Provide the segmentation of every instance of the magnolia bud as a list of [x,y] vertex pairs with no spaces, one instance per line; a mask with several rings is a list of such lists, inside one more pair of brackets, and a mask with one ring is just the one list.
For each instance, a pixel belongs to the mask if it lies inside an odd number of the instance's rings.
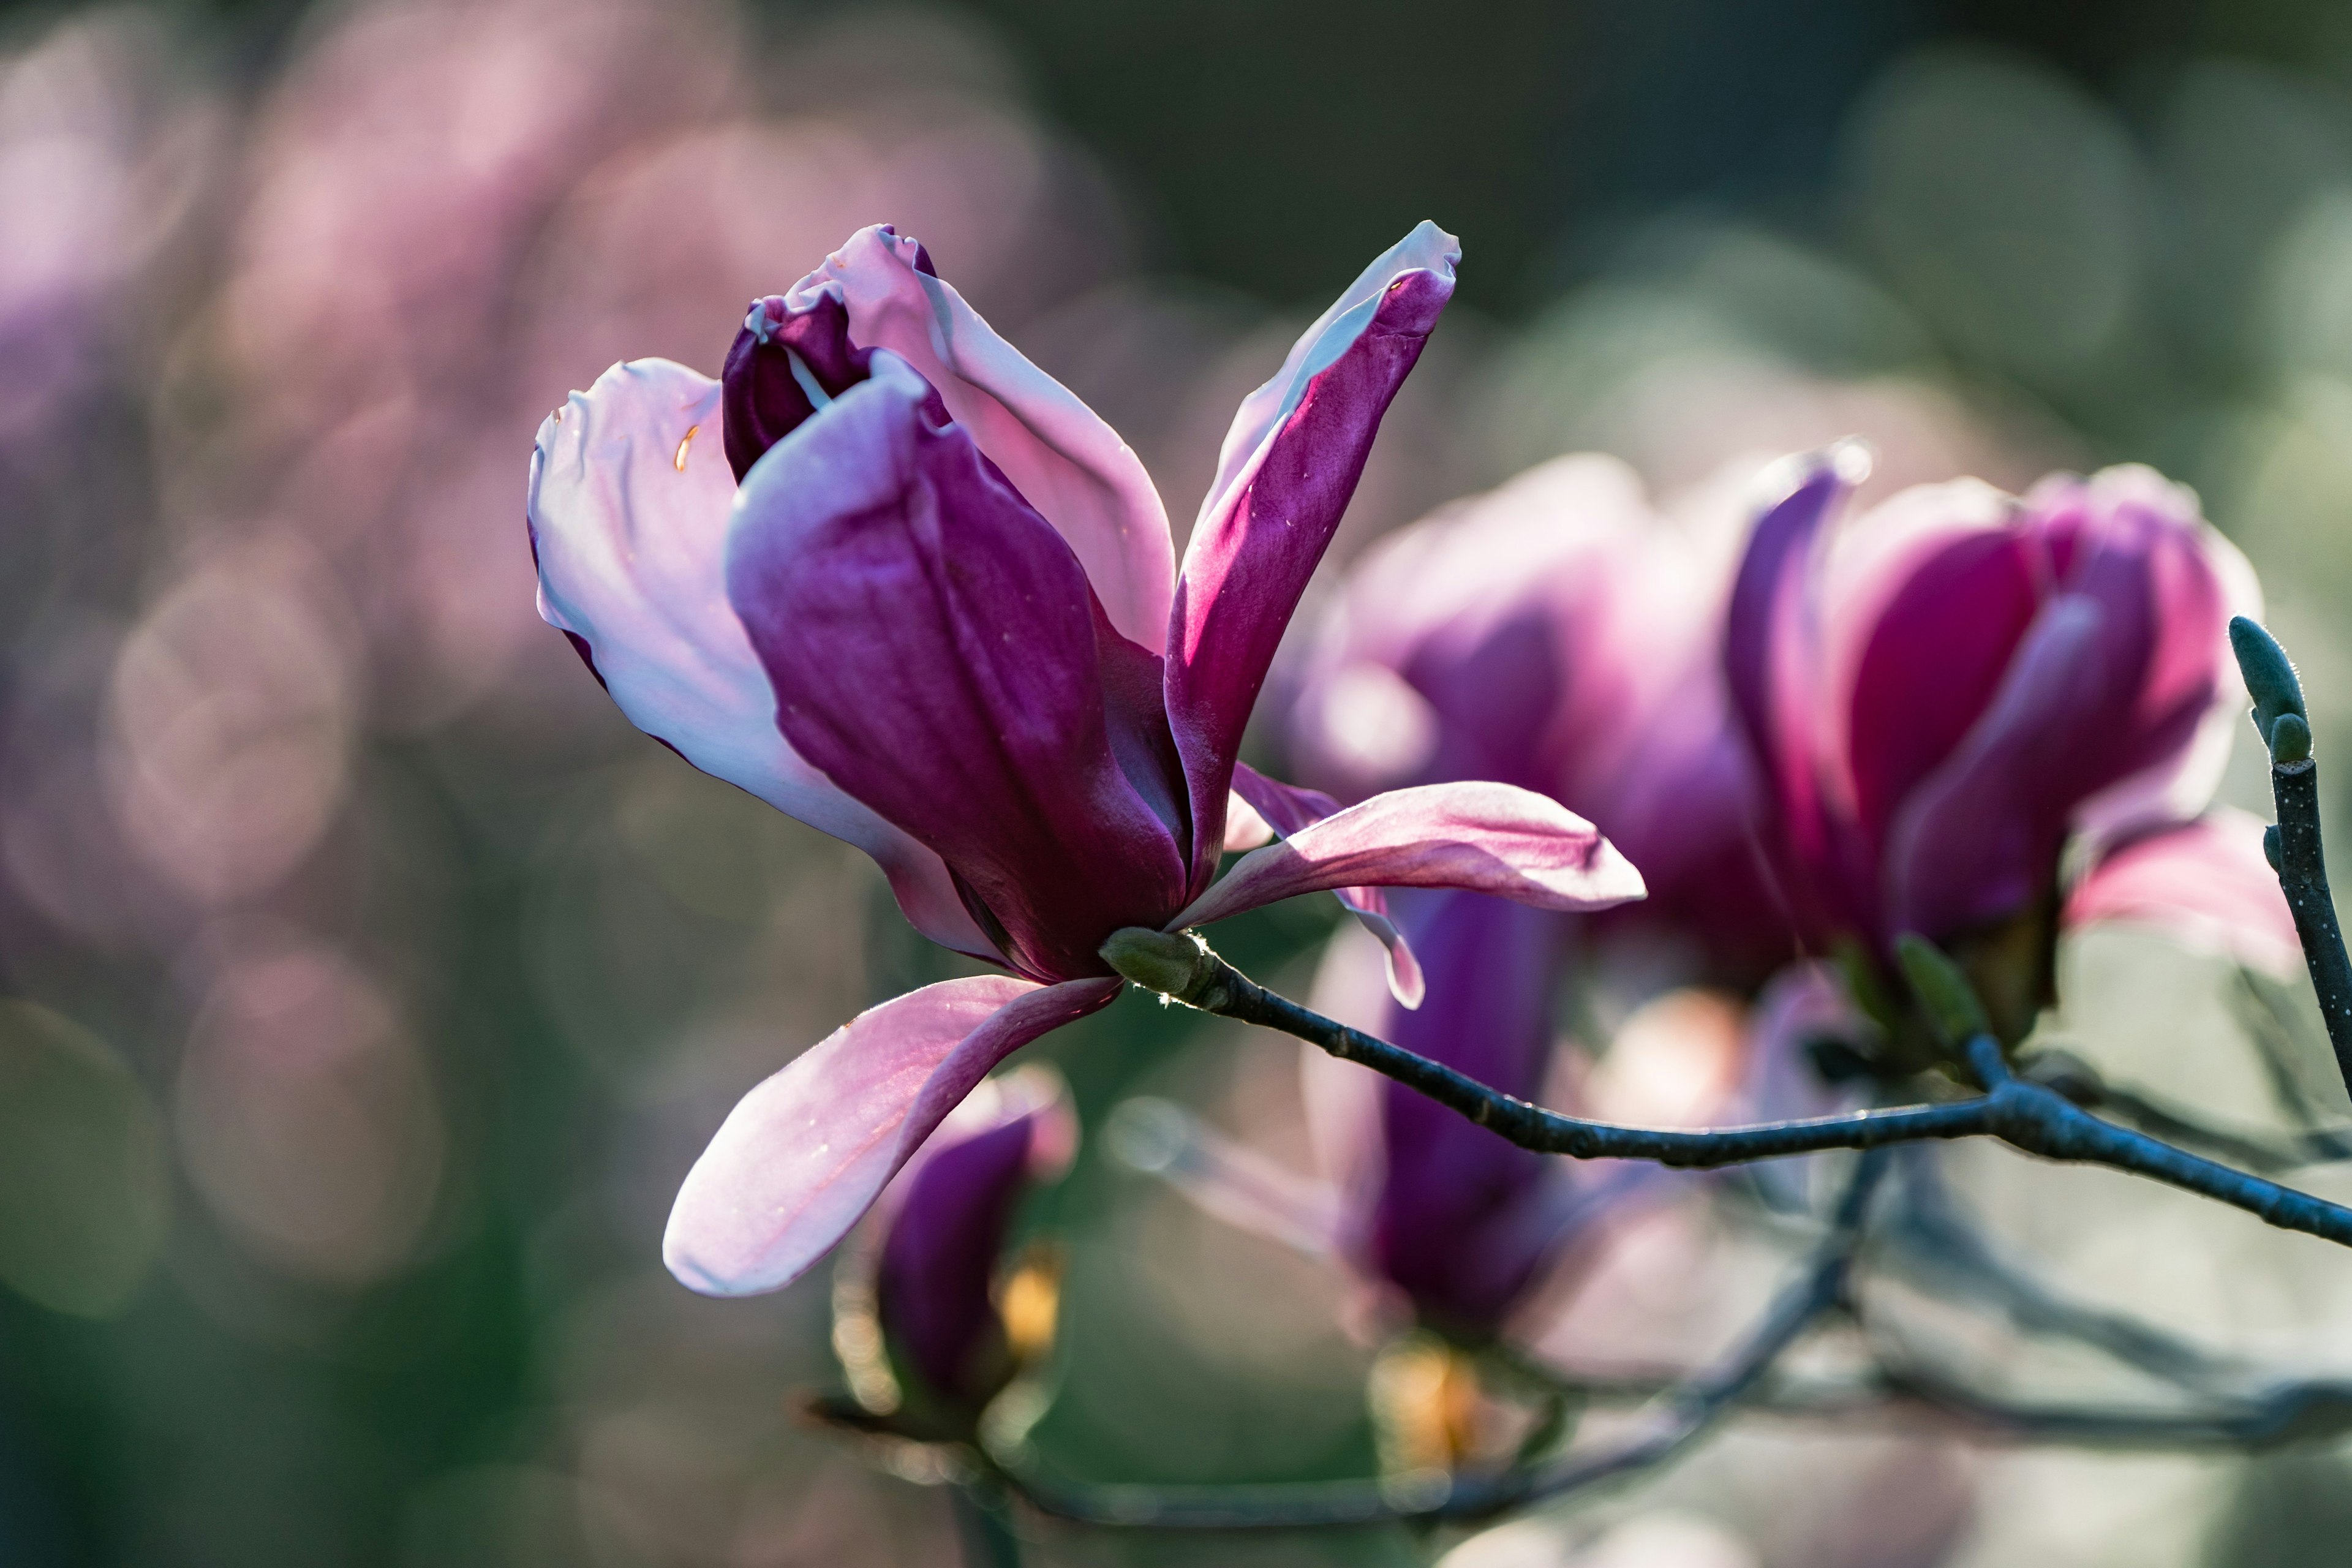
[[1192,932],[1170,933],[1132,926],[1114,932],[1098,952],[1115,971],[1136,984],[1162,994],[1181,998],[1206,975],[1211,959],[1204,942]]
[[2253,721],[2266,746],[2277,751],[2273,739],[2277,721],[2284,715],[2306,716],[2306,710],[2299,680],[2284,651],[2268,631],[2249,617],[2234,616],[2229,626],[2230,639],[2253,705]]
[[2299,713],[2286,712],[2279,715],[2270,733],[2269,745],[2273,765],[2289,765],[2308,760],[2312,753],[2312,735],[2307,721]]

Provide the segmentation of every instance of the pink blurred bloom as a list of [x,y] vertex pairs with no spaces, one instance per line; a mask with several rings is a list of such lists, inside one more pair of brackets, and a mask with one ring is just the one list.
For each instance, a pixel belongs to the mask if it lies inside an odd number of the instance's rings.
[[567,634],[629,719],[693,763],[873,854],[919,930],[1010,973],[932,985],[867,1012],[748,1095],[686,1181],[665,1246],[671,1269],[698,1290],[737,1294],[786,1284],[831,1247],[950,1110],[1006,1054],[1110,1002],[1122,984],[1097,951],[1121,927],[1186,928],[1303,892],[1387,885],[1471,887],[1554,908],[1589,908],[1639,896],[1640,879],[1598,832],[1549,800],[1496,783],[1402,791],[1308,824],[1211,886],[1224,846],[1240,736],[1285,626],[1340,517],[1381,416],[1453,289],[1454,242],[1425,224],[1377,262],[1307,331],[1276,378],[1243,403],[1179,574],[1160,501],[1131,450],[1083,404],[1017,353],[932,271],[923,247],[883,226],[861,231],[785,296],[755,301],[719,383],[659,360],[617,365],[541,426],[529,504],[544,617]]
[[1739,516],[1729,495],[1702,492],[1694,507],[1662,514],[1630,468],[1612,458],[1586,455],[1559,458],[1381,541],[1354,568],[1322,628],[1291,710],[1288,738],[1299,771],[1345,799],[1402,785],[1466,778],[1496,778],[1549,795],[1596,824],[1643,869],[1649,897],[1605,921],[1699,944],[1698,965],[1709,978],[1748,986],[1790,952],[1783,925],[1763,897],[1748,837],[1750,787],[1741,747],[1730,726],[1718,656],[1720,619],[1737,558]]
[[1788,912],[1808,947],[1825,953],[1845,940],[1876,951],[1906,931],[1949,944],[1990,936],[2059,898],[2069,844],[2076,847],[2070,916],[2183,917],[2210,935],[2217,915],[2241,934],[2240,952],[2260,961],[2294,945],[2285,906],[2260,858],[2258,828],[2228,816],[2195,833],[2162,832],[2197,819],[2217,784],[2242,697],[2223,630],[2231,615],[2259,610],[2259,587],[2241,553],[2201,519],[2194,495],[2141,467],[2051,477],[2017,499],[1972,479],[1912,489],[1834,533],[1827,526],[1860,474],[1851,447],[1801,459],[1792,489],[1759,519],[1738,573],[1723,650],[1740,732],[1752,751],[1765,802],[1762,838]]

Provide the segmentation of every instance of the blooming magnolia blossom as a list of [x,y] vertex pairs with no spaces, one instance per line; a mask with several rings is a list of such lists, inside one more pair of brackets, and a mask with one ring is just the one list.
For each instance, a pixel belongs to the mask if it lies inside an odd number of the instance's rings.
[[2060,907],[2070,919],[2126,914],[2228,940],[2242,956],[2270,963],[2296,950],[2285,904],[2259,855],[2260,829],[2238,815],[2199,817],[2216,787],[2242,694],[2225,642],[2231,616],[2259,613],[2259,587],[2242,554],[2201,519],[2194,495],[2141,467],[2051,477],[2016,499],[1973,479],[1910,489],[1840,531],[1826,526],[1860,475],[1855,452],[1844,448],[1800,460],[1793,485],[1755,526],[1726,621],[1724,657],[1739,732],[1751,750],[1765,805],[1762,838],[1785,909],[1809,949],[1828,952],[1847,941],[1878,952],[1906,931],[1948,944],[1985,940]]
[[[566,633],[629,719],[694,764],[872,854],[919,930],[1005,973],[933,984],[866,1012],[751,1091],[729,1118],[682,1187],[664,1247],[671,1270],[695,1289],[738,1294],[787,1284],[830,1248],[952,1107],[1012,1050],[1111,1001],[1123,984],[1098,952],[1123,927],[1181,930],[1303,892],[1389,886],[1467,887],[1560,910],[1599,907],[1640,896],[1640,878],[1591,826],[1545,797],[1497,782],[1400,790],[1312,822],[1321,805],[1236,767],[1240,737],[1283,631],[1349,498],[1380,419],[1453,290],[1454,242],[1425,223],[1370,267],[1300,339],[1276,376],[1242,403],[1178,574],[1163,507],[1134,454],[1099,417],[1004,342],[933,269],[921,246],[885,226],[863,230],[785,295],[755,302],[718,382],[659,360],[619,364],[541,426],[528,503],[545,619]],[[1302,826],[1216,879],[1234,789]]]

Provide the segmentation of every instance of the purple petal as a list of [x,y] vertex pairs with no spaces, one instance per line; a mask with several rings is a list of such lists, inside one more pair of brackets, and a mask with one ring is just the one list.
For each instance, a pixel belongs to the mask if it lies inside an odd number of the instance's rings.
[[795,749],[849,794],[943,858],[1021,972],[1049,981],[1104,973],[1098,945],[1122,925],[1159,925],[1182,900],[1182,839],[1160,812],[1174,809],[1171,746],[1156,745],[1131,698],[1149,699],[1153,657],[1115,637],[1105,644],[1085,573],[1063,538],[988,470],[961,426],[934,426],[923,411],[930,389],[892,354],[877,353],[872,378],[845,393],[761,458],[739,500],[728,564],[731,597],[776,692],[776,722]]
[[[1341,810],[1339,803],[1327,794],[1271,780],[1244,763],[1234,764],[1232,791],[1273,831],[1286,837]],[[1398,1002],[1407,1008],[1418,1007],[1424,994],[1424,979],[1409,941],[1391,917],[1385,895],[1376,887],[1335,889],[1335,897],[1381,944],[1387,954],[1388,985]]]
[[722,556],[736,486],[722,453],[719,384],[669,361],[647,360],[615,365],[541,426],[533,456],[527,513],[540,578],[540,614],[565,635],[631,721],[705,772],[736,784],[800,820],[864,849],[882,867],[908,921],[942,945],[997,962],[1002,956],[965,910],[940,858],[845,794],[793,750],[774,726],[772,687],[726,595]]
[[1815,630],[1807,588],[1822,528],[1859,480],[1864,459],[1859,448],[1848,445],[1808,457],[1789,493],[1759,517],[1737,574],[1725,618],[1724,663],[1733,710],[1758,762],[1759,773],[1784,817],[1811,815],[1818,801],[1812,766],[1817,749],[1810,686]]
[[1196,835],[1192,886],[1203,887],[1214,872],[1231,773],[1240,738],[1283,632],[1350,498],[1382,416],[1452,294],[1458,247],[1449,236],[1425,223],[1365,273],[1297,342],[1279,374],[1244,401],[1224,444],[1218,474],[1193,530],[1171,613],[1167,708],[1185,764]]
[[2097,794],[2076,809],[2074,826],[2097,846],[2150,826],[2185,821],[2203,808],[2217,787],[2243,717],[2242,687],[2226,641],[2227,620],[2234,615],[2261,616],[2261,585],[2242,552],[2200,517],[2195,496],[2143,467],[2105,469],[2085,480],[2061,476],[2036,485],[2022,504],[2043,520],[2055,551],[2069,553],[2069,588],[2095,596],[2116,626],[2131,628],[2130,644],[2116,650],[2139,674]]
[[1536,907],[1557,910],[1599,910],[1643,897],[1641,875],[1591,825],[1548,798],[1509,784],[1454,782],[1383,793],[1242,858],[1226,876],[1166,925],[1171,930],[1207,923],[1303,893],[1355,886],[1451,888],[1491,893]]
[[1914,792],[1889,830],[1885,860],[1891,927],[1937,939],[2008,916],[2030,904],[2054,878],[2072,806],[2080,796],[2069,784],[2104,743],[2118,683],[2103,645],[2103,612],[2086,597],[2064,595],[2050,602],[2021,646],[1998,693],[1950,759]]
[[1025,1069],[982,1085],[911,1159],[885,1200],[889,1211],[875,1278],[877,1312],[889,1342],[930,1389],[970,1406],[984,1404],[1013,1373],[992,1292],[997,1264],[1020,1199],[1033,1180],[1049,1177],[1066,1164],[1076,1136],[1076,1119],[1050,1069]]
[[2284,977],[2300,973],[2304,959],[2290,909],[2262,849],[2263,823],[2245,812],[2220,806],[2198,820],[2158,830],[2126,841],[2102,858],[2068,895],[2062,921],[2069,929],[2113,920],[2149,924],[2197,950],[2217,952]]
[[[1402,1086],[1385,1084],[1381,1104],[1385,1163],[1368,1227],[1369,1262],[1409,1296],[1423,1319],[1473,1333],[1495,1329],[1571,1234],[1571,1210],[1555,1163],[1523,1150]],[[1426,957],[1430,1000],[1417,1012],[1391,1011],[1388,1037],[1510,1095],[1539,1099],[1551,1057],[1550,1002],[1555,922],[1540,910],[1474,894],[1448,893],[1418,901],[1409,920],[1413,937]]]
[[836,296],[821,294],[796,311],[780,296],[754,301],[729,352],[720,375],[725,416],[725,452],[739,483],[761,456],[814,414],[817,406],[866,378],[871,351],[856,349],[849,341],[847,310]]
[[1120,987],[1117,981],[1093,980],[1045,987],[1017,977],[996,975],[941,982],[869,1009],[750,1091],[727,1119],[680,1188],[664,1241],[664,1260],[679,1281],[706,1295],[746,1295],[782,1288],[805,1272],[851,1228],[920,1144],[994,1066],[1020,1046],[1109,1004]]
[[1111,428],[1079,399],[1013,349],[949,285],[930,272],[919,244],[881,226],[861,230],[785,296],[793,310],[810,310],[821,295],[839,300],[847,310],[850,335],[862,349],[887,349],[904,359],[938,391],[948,412],[1016,489],[1069,543],[1118,633],[1149,652],[1160,652],[1165,643],[1174,554],[1164,509],[1139,459]]

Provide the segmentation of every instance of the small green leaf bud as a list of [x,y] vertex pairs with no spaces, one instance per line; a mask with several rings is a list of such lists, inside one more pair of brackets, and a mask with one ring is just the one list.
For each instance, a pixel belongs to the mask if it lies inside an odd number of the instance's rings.
[[1956,963],[1932,943],[1915,933],[1905,933],[1896,939],[1897,955],[1922,1012],[1939,1040],[1948,1048],[1958,1048],[1977,1036],[1990,1034],[1990,1024],[1969,981]]

